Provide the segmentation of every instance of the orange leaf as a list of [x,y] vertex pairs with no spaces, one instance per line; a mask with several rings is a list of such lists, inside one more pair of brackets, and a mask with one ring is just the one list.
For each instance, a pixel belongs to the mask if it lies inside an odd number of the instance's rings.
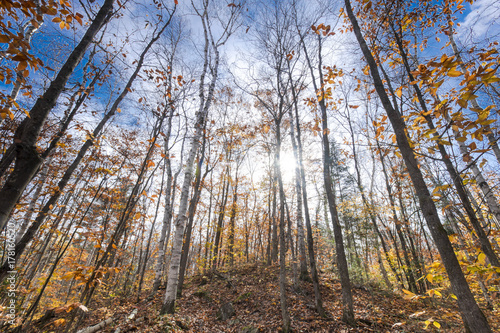
[[20,61],[17,67],[18,72],[19,71],[24,71],[27,67],[28,64],[27,61]]

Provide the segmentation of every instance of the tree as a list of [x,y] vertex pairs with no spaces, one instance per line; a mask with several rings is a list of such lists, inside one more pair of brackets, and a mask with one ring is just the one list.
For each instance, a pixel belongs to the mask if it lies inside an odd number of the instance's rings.
[[[187,221],[186,213],[192,174],[193,174],[194,160],[197,153],[204,126],[211,104],[218,75],[220,56],[220,49],[227,41],[231,35],[238,26],[237,19],[242,6],[231,6],[228,19],[224,24],[222,33],[217,39],[212,32],[212,23],[209,16],[210,4],[210,0],[204,0],[200,8],[194,7],[195,12],[202,22],[204,34],[204,62],[199,85],[199,108],[196,116],[195,129],[186,163],[178,213],[175,223],[176,228],[172,250],[172,256],[169,269],[167,287],[161,313],[174,313],[179,273],[179,267],[181,258],[183,237]],[[208,84],[208,90],[205,86],[205,79],[209,69],[212,75]],[[213,61],[209,55],[214,57]]]
[[18,127],[14,136],[14,142],[2,159],[0,165],[10,165],[11,161],[15,158],[15,163],[14,168],[0,191],[0,230],[4,229],[10,214],[19,198],[33,176],[43,161],[35,146],[40,132],[50,111],[52,110],[56,103],[69,78],[82,59],[87,49],[98,32],[110,18],[112,14],[114,0],[106,0],[101,8],[93,20],[80,42],[75,48],[59,71],[47,90],[37,101],[29,112],[29,117],[25,118]]
[[369,66],[376,90],[395,132],[397,143],[416,191],[425,218],[448,274],[454,292],[457,297],[462,316],[467,329],[472,332],[492,332],[484,315],[476,303],[467,283],[447,235],[440,221],[437,210],[423,177],[412,149],[408,141],[406,134],[406,126],[400,115],[396,111],[391,103],[379,74],[378,66],[362,35],[356,18],[354,14],[349,0],[345,0],[345,9],[360,47]]

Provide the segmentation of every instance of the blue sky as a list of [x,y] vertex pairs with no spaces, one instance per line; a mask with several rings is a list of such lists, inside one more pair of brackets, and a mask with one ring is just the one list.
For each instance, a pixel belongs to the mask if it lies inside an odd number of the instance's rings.
[[462,42],[469,43],[485,39],[490,42],[499,40],[500,32],[500,1],[496,0],[476,0],[471,7],[468,3],[466,6],[467,10],[460,19],[460,26],[457,30],[457,38]]

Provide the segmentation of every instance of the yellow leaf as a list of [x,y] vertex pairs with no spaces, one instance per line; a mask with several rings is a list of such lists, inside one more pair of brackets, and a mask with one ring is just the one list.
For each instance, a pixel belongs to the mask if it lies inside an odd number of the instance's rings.
[[482,251],[478,256],[477,261],[478,259],[478,261],[481,265],[485,265],[485,262],[486,256]]
[[448,71],[447,75],[451,77],[457,77],[462,75],[462,73],[461,72],[456,70],[456,68],[452,67],[454,68],[452,68]]
[[496,77],[492,77],[488,79],[483,80],[482,79],[483,83],[487,84],[494,83],[500,81],[500,78]]
[[402,96],[402,87],[400,87],[396,89],[396,95],[401,98]]
[[113,249],[117,249],[117,246],[114,244],[112,244]]
[[94,244],[94,248],[101,248],[101,245],[100,244],[96,244],[95,246]]
[[432,274],[427,274],[426,279],[427,277],[427,279],[430,283],[434,283],[433,282],[434,275]]
[[63,318],[62,318],[55,320],[53,323],[53,325],[57,327],[62,325],[65,324],[66,320]]
[[461,99],[468,101],[471,100],[475,99],[479,96],[473,94],[472,92],[468,92],[464,93],[461,97]]
[[468,103],[467,101],[462,99],[458,99],[457,102],[459,106],[463,108],[467,108]]
[[438,322],[434,321],[433,324],[435,327],[440,328],[441,328],[441,326]]
[[63,21],[62,20],[59,24],[60,29],[64,29],[66,25],[67,24]]
[[406,294],[403,297],[403,298],[408,299],[413,299],[416,295],[410,291],[406,290],[407,289],[402,289],[402,291]]

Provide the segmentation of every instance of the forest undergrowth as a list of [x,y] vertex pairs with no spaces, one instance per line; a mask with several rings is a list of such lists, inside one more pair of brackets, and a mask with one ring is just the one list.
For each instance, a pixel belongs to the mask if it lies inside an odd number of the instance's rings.
[[[251,333],[262,332],[281,332],[281,321],[278,280],[279,270],[278,265],[248,264],[229,269],[198,274],[187,279],[183,291],[183,296],[178,300],[176,314],[159,316],[163,293],[159,293],[152,299],[146,290],[138,302],[128,295],[99,295],[81,323],[78,332],[223,332]],[[315,312],[313,285],[307,281],[300,281],[299,290],[294,290],[292,283],[288,283],[289,307],[293,332],[464,332],[462,321],[457,307],[451,298],[436,298],[430,297],[413,300],[405,298],[403,293],[384,290],[378,285],[371,283],[353,285],[354,306],[357,322],[354,327],[342,322],[341,285],[332,272],[323,271],[320,277],[321,289],[327,316],[323,318]],[[35,322],[29,333],[54,332],[64,332],[65,321],[77,307],[72,305],[49,310]],[[494,331],[500,331],[498,311],[483,309]],[[99,324],[103,325],[101,330],[90,331]]]

